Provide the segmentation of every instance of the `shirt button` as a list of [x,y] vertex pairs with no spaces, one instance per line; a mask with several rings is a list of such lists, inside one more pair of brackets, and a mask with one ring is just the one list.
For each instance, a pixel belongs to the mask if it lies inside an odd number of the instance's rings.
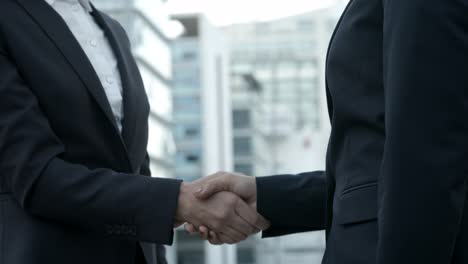
[[97,40],[93,39],[94,40],[90,40],[89,43],[92,47],[97,47],[98,44]]
[[107,76],[106,78],[106,82],[109,84],[113,84],[114,82],[114,78],[111,76]]
[[79,9],[79,4],[77,3],[73,4],[72,5],[72,10],[76,12],[77,11],[79,11],[80,7]]

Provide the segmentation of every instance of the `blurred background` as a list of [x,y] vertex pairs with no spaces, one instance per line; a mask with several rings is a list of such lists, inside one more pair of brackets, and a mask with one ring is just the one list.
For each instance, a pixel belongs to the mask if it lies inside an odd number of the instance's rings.
[[[330,37],[347,1],[342,0],[93,0],[95,5],[115,18],[124,26],[131,40],[133,51],[143,77],[151,106],[149,151],[153,176],[175,178],[192,181],[220,170],[235,171],[258,177],[285,173],[289,174],[324,169],[326,147],[330,130],[325,97],[325,59]],[[167,248],[169,264],[319,264],[322,258],[325,238],[323,232],[306,233],[271,239],[261,239],[257,235],[236,246],[211,246],[198,238],[185,234],[183,230],[177,230],[174,246]]]

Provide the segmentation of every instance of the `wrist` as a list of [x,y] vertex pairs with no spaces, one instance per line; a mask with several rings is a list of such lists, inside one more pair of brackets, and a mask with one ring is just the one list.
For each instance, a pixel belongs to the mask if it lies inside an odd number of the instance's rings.
[[187,199],[188,195],[190,192],[190,184],[185,182],[181,182],[180,189],[178,199],[178,203],[175,217],[175,221],[178,223],[185,223],[187,220],[187,216],[186,218],[187,212],[187,208],[189,207],[188,202],[189,204],[189,199]]

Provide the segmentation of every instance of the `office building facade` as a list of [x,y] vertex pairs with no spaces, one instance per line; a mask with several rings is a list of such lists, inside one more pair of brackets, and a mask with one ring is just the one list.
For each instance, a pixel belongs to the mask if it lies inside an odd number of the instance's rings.
[[261,122],[266,113],[265,105],[262,98],[263,88],[254,75],[247,73],[231,73],[232,110],[233,120],[232,126],[233,130],[234,170],[239,173],[250,175],[267,175],[271,173],[270,156],[270,152],[267,134],[262,129]]
[[[231,108],[231,99],[229,89],[229,52],[222,33],[208,22],[203,15],[195,14],[175,15],[173,19],[182,24],[185,30],[182,35],[173,40],[172,44],[173,58],[173,94],[174,116],[174,135],[177,149],[175,167],[176,178],[192,181],[211,174],[221,170],[229,171],[233,170],[232,149]],[[211,246],[198,238],[187,235],[183,230],[178,230],[176,238],[177,264],[236,264],[235,246]]]

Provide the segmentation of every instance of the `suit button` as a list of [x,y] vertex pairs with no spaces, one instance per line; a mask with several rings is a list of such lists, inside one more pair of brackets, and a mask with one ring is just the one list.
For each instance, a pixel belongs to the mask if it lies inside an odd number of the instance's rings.
[[114,229],[115,227],[115,234],[120,235],[121,235],[121,230],[122,232],[121,227],[120,225],[115,225]]
[[114,230],[112,226],[110,225],[106,225],[106,230],[107,234],[111,234],[110,235],[114,233]]
[[111,75],[107,75],[109,76],[105,76],[107,77],[105,78],[107,83],[109,84],[113,84],[114,83],[114,79]]
[[89,44],[93,47],[97,47],[98,45],[98,41],[94,39],[90,40],[89,39]]
[[122,226],[122,233],[125,235],[129,235],[130,233],[130,228],[127,226]]
[[80,7],[78,3],[72,5],[72,10],[75,11],[75,12],[80,10]]

